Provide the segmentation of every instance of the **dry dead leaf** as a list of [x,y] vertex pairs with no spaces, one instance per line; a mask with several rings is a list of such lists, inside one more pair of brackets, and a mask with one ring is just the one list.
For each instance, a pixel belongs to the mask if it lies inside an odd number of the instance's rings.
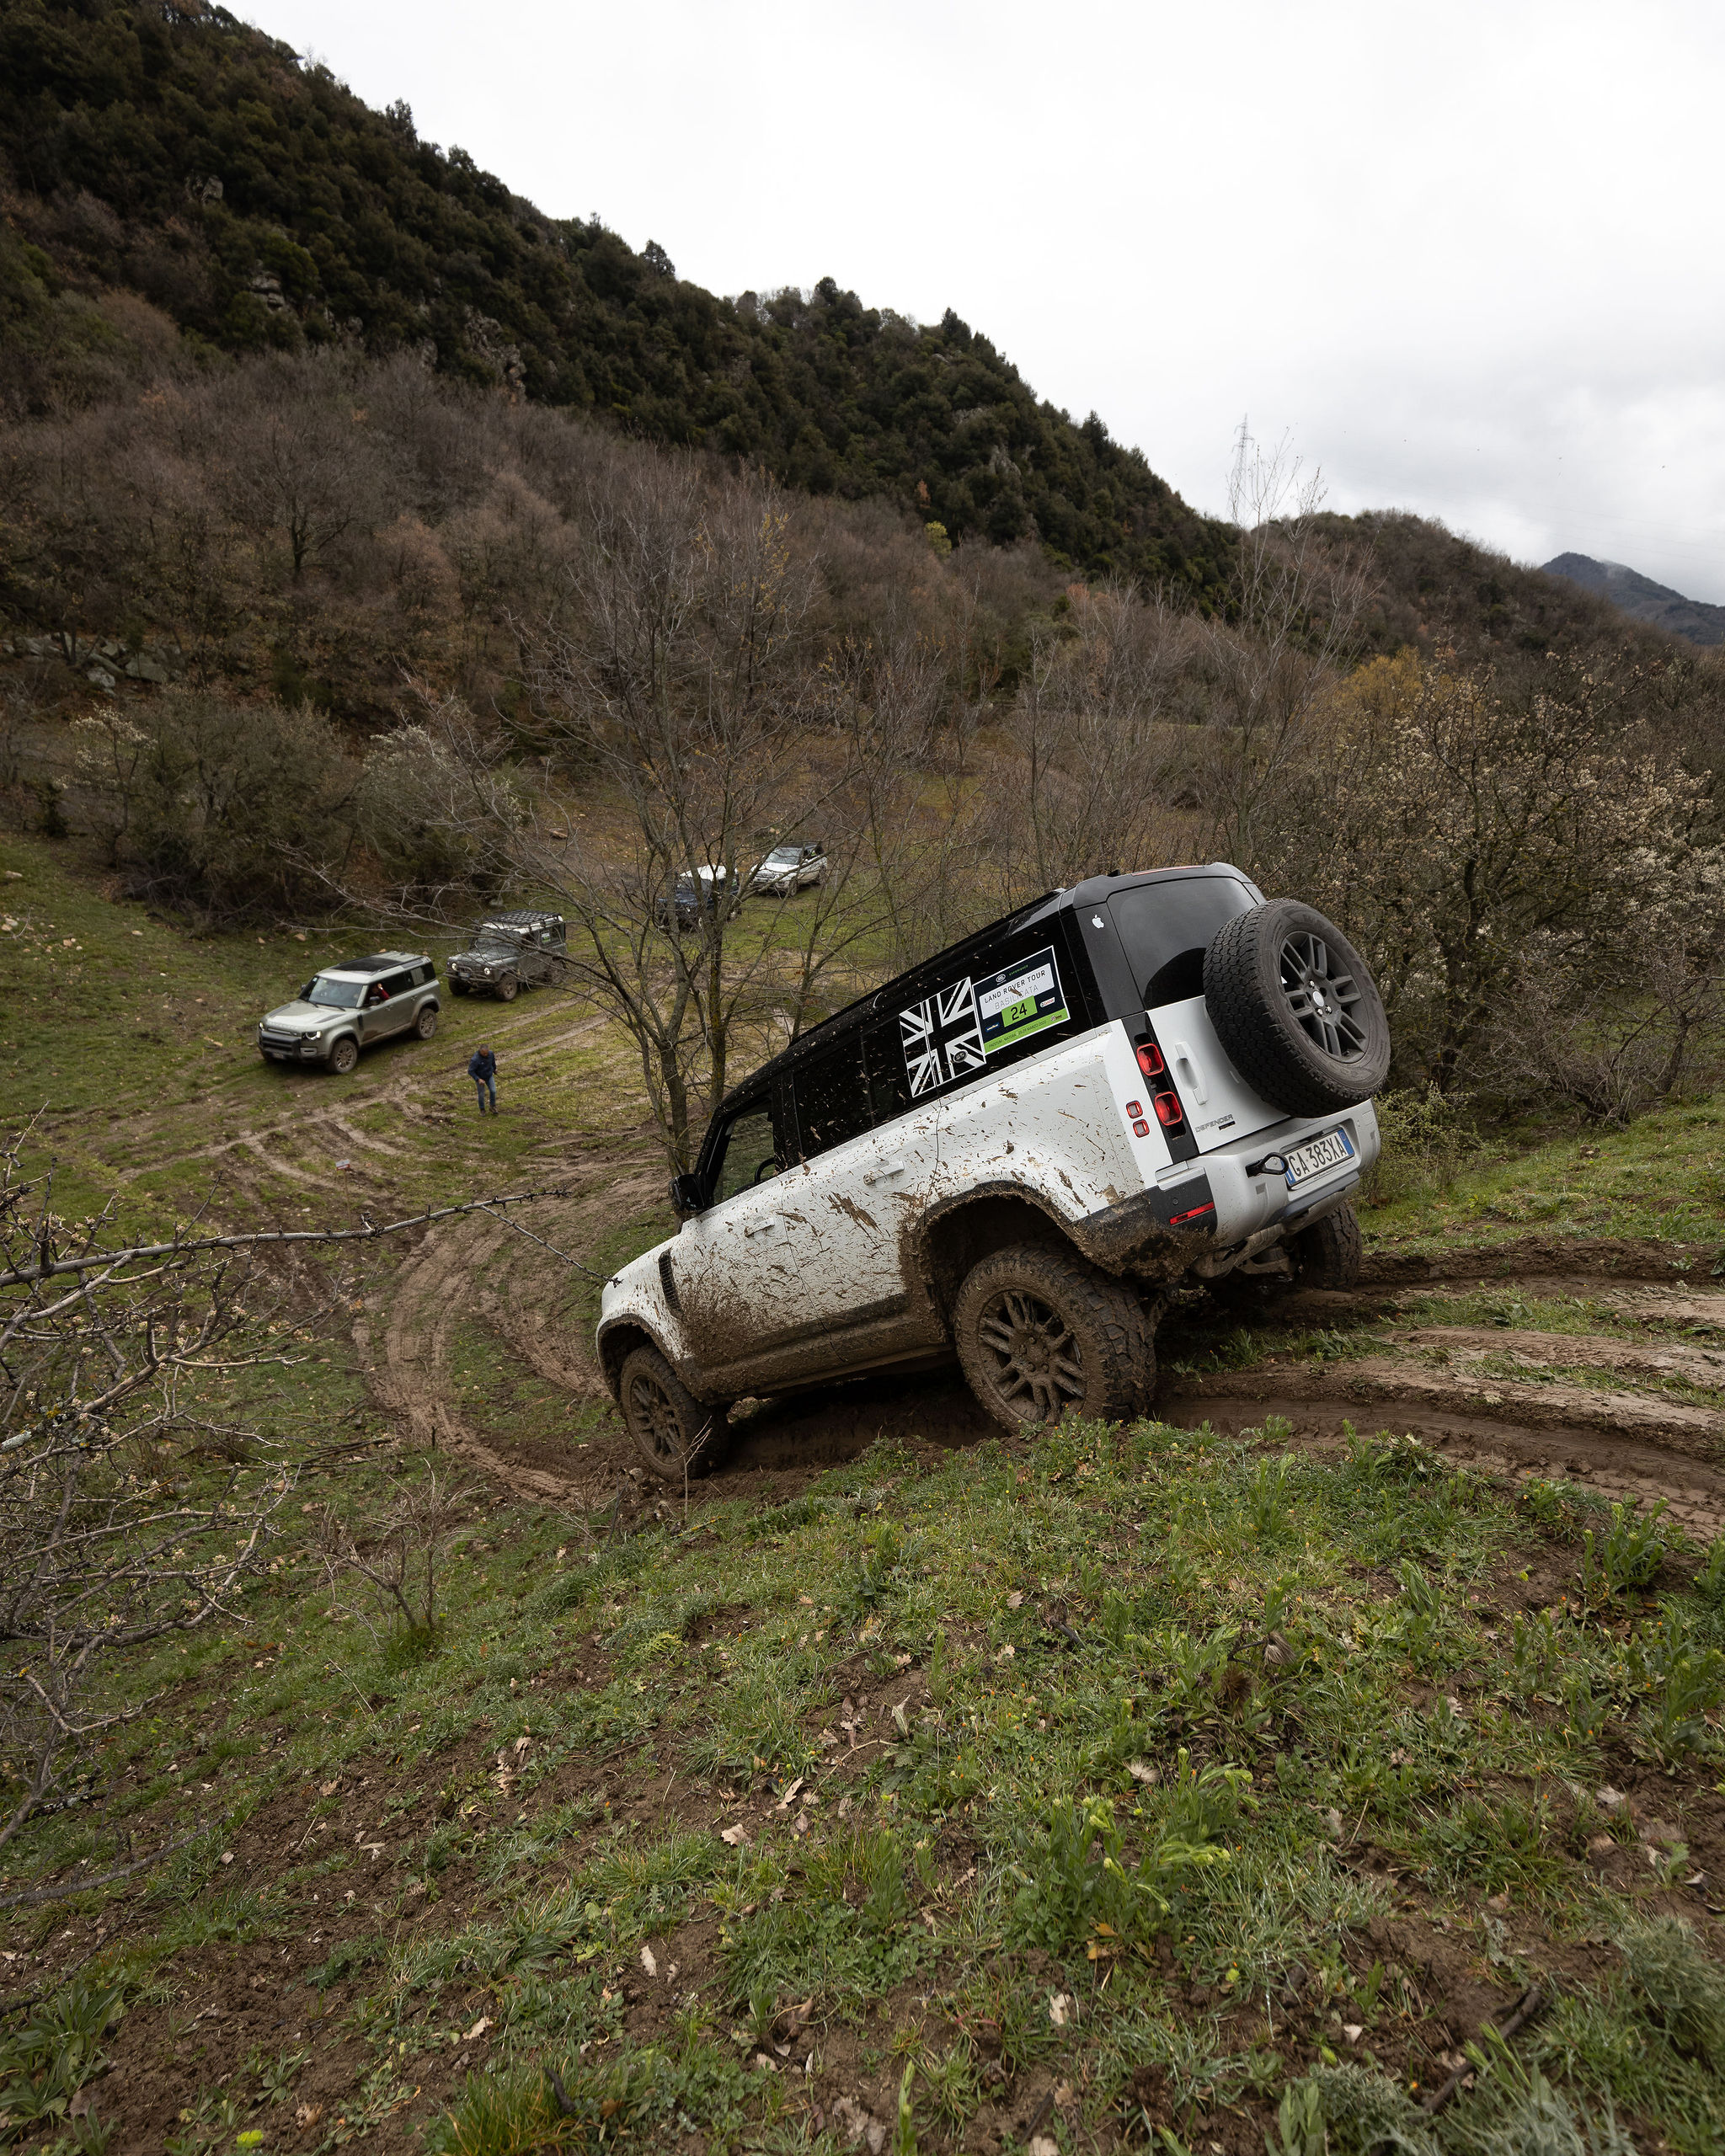
[[656,1978],[658,1972],[656,1960],[649,1946],[644,1945],[640,1949],[639,1958],[642,1967],[649,1978]]
[[746,1828],[740,1822],[721,1830],[721,1839],[733,1847],[740,1847],[747,1844],[749,1837]]
[[464,2042],[475,2041],[484,2034],[494,2025],[491,2017],[481,2016],[465,2034],[462,2039]]

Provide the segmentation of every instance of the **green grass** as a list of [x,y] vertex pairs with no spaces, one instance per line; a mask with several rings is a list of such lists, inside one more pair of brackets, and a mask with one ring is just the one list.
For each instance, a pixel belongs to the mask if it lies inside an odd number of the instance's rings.
[[[584,1026],[591,1007],[562,992],[539,990],[509,1006],[446,994],[434,1042],[389,1041],[367,1051],[349,1076],[265,1065],[256,1052],[255,1023],[320,966],[379,941],[379,931],[314,930],[195,936],[137,905],[104,898],[67,846],[9,834],[0,843],[0,1073],[18,1118],[46,1108],[29,1162],[56,1165],[58,1209],[80,1214],[117,1197],[122,1222],[158,1225],[164,1215],[211,1213],[230,1225],[320,1225],[382,1202],[406,1211],[487,1189],[555,1180],[558,1154],[588,1145],[638,1141],[643,1121],[632,1051],[614,1026]],[[464,1067],[473,1046],[489,1038],[499,1052],[500,1117],[480,1119]],[[393,1150],[369,1150],[326,1122],[334,1113]],[[414,1113],[408,1120],[386,1089],[405,1087]],[[454,943],[446,936],[430,941],[441,969]],[[262,1155],[238,1142],[248,1132],[260,1139]]]
[[[569,2097],[638,2118],[645,2146],[681,2114],[731,2147],[786,2117],[787,2084],[747,2063],[787,2001],[812,1999],[813,2025],[903,2072],[921,2147],[948,2147],[992,2091],[1046,2068],[1075,2085],[1087,2131],[1110,2131],[1140,2067],[1156,2065],[1165,2121],[1193,2133],[1219,2105],[1264,2105],[1360,2025],[1364,2049],[1403,2083],[1429,2070],[1421,1970],[1367,1940],[1366,1926],[1412,1913],[1518,1983],[1563,1941],[1622,1924],[1626,1902],[1585,1860],[1588,1838],[1611,1826],[1583,1793],[1663,1761],[1672,1806],[1719,1771],[1725,1625],[1706,1597],[1672,1590],[1648,1614],[1581,1620],[1579,1593],[1512,1625],[1499,1598],[1542,1549],[1582,1562],[1560,1510],[1553,1542],[1484,1484],[1408,1444],[1361,1441],[1337,1460],[1147,1425],[1061,1432],[1023,1451],[988,1444],[928,1469],[881,1447],[771,1511],[718,1483],[687,1529],[654,1526],[588,1551],[562,1520],[488,1505],[462,1528],[445,1572],[445,1622],[429,1653],[381,1652],[292,1535],[244,1612],[254,1652],[214,1641],[163,1650],[128,1673],[135,1697],[180,1691],[108,1748],[100,1786],[158,1792],[126,1822],[137,1835],[214,1806],[216,1823],[158,1877],[151,1929],[100,1965],[135,1990],[232,1941],[267,1956],[342,1919],[302,1973],[362,2047],[351,2103],[379,2110],[412,2084],[440,2092],[424,2116],[448,2148],[504,2147],[502,2120],[580,2145],[562,2114],[546,2123],[540,2061],[564,2058]],[[1693,2150],[1725,2133],[1725,2085],[1691,2043],[1668,2084],[1645,2071],[1646,2048],[1714,2009],[1693,1982],[1656,2008],[1632,1985],[1574,1989],[1540,2041],[1548,2068]],[[670,2026],[630,2036],[617,1984],[647,1943],[697,1972]],[[33,1829],[13,1880],[105,1859],[109,1832],[60,1813]],[[245,1822],[286,1793],[307,1836],[292,1864],[254,1863]],[[644,1830],[622,1814],[672,1775],[692,1810]],[[482,2013],[496,2023],[486,2075],[464,2081],[460,2031]],[[1686,1723],[1668,1712],[1674,1629],[1699,1684]],[[392,1850],[387,1890],[352,1839],[360,1779],[364,1825]],[[597,1633],[602,1673],[585,1684],[551,1676]],[[862,1695],[865,1756],[853,1769],[836,1726]],[[340,1499],[362,1521],[382,1492],[361,1472]],[[519,1777],[499,1786],[494,1757],[527,1737]],[[603,1798],[564,1792],[608,1758]],[[1077,2002],[1070,2026],[1049,2021],[1050,1993]],[[715,1831],[732,1814],[749,1822],[735,1847]]]
[[1725,1238],[1725,1098],[1715,1097],[1665,1106],[1622,1130],[1551,1136],[1529,1147],[1499,1140],[1474,1157],[1445,1188],[1443,1178],[1407,1177],[1412,1186],[1387,1205],[1367,1208],[1361,1218],[1372,1248],[1411,1253],[1437,1247],[1481,1248],[1533,1234],[1554,1240],[1612,1237],[1718,1246]]
[[[72,1987],[3,2072],[45,2102],[88,2079],[98,2045],[125,2071],[141,2016],[177,2015],[181,2148],[291,2145],[297,2091],[339,2071],[318,2132],[387,2132],[479,2156],[517,2148],[833,2146],[836,2096],[864,2093],[902,2146],[943,2151],[985,2129],[1012,2145],[1046,2089],[1070,2091],[1044,2122],[1065,2147],[1164,2127],[1188,2148],[1262,2134],[1287,2089],[1318,2089],[1333,2148],[1435,2073],[1444,1995],[1425,1950],[1439,1942],[1504,1997],[1685,1891],[1644,1861],[1602,1871],[1599,1838],[1634,1838],[1596,1793],[1642,1778],[1676,1817],[1725,1773],[1725,1557],[1685,1589],[1671,1565],[1648,1578],[1637,1526],[1562,1485],[1508,1496],[1415,1445],[1366,1439],[1320,1459],[1276,1421],[1240,1439],[1149,1423],[937,1454],[883,1444],[763,1506],[752,1478],[718,1476],[671,1520],[615,1524],[507,1502],[478,1482],[444,1562],[435,1634],[405,1637],[353,1580],[327,1577],[301,1504],[333,1502],[365,1541],[389,1494],[376,1460],[307,1478],[229,1630],[163,1643],[115,1673],[131,1707],[73,1795],[8,1852],[7,1892],[190,1836],[125,1907],[87,1892],[19,1924],[32,1967],[61,1953],[127,2008],[113,2034]],[[320,1103],[350,1102],[353,1128],[406,1150],[386,1171],[401,1204],[550,1175],[548,1141],[650,1162],[620,1045],[562,998],[512,1006],[499,1121],[478,1120],[458,1065],[503,1013],[454,1001],[434,1049],[387,1049],[344,1082],[264,1069],[248,1036],[261,1004],[328,953],[287,937],[196,940],[81,890],[46,842],[5,841],[3,907],[42,919],[13,946],[0,1056],[28,1088],[67,1070],[50,1137],[74,1193],[120,1187],[137,1218],[206,1203],[329,1219],[344,1203],[273,1170],[252,1192],[213,1182],[199,1140],[251,1123],[288,1165],[327,1172]],[[1365,1215],[1380,1250],[1490,1246],[1521,1235],[1717,1236],[1717,1107],[1670,1108],[1624,1134],[1547,1142]],[[1648,2147],[1725,2151],[1714,1961],[1659,1933],[1564,1991],[1519,2052],[1576,2105],[1616,2105]],[[509,1267],[499,1266],[496,1310],[460,1315],[443,1341],[452,1404],[487,1441],[571,1456],[604,1421],[509,1344]],[[206,1405],[329,1444],[390,1435],[347,1342],[304,1336],[291,1369],[211,1384]],[[1395,1321],[1637,1340],[1712,1338],[1706,1327],[1631,1321],[1599,1296],[1527,1298],[1509,1286],[1403,1300]],[[1382,1351],[1385,1320],[1302,1331],[1195,1316],[1182,1353],[1196,1369],[1248,1369],[1269,1349],[1316,1367]],[[195,2014],[237,1967],[284,1972],[280,2034],[242,2059]],[[602,1273],[667,1232],[664,1210],[632,1199],[574,1255]],[[1510,2113],[1503,2073],[1444,2115],[1448,2156],[1482,2156]],[[590,1331],[598,1290],[579,1275],[548,1313],[569,1335]],[[642,1949],[682,1972],[644,2025]],[[368,1321],[392,1292],[386,1264],[360,1284]],[[164,999],[217,1039],[201,1049],[162,1017]],[[405,1079],[416,1118],[383,1095]]]

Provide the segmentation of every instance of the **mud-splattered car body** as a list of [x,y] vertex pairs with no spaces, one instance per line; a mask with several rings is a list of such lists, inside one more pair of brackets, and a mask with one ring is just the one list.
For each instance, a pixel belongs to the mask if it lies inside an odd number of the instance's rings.
[[1248,1085],[1219,1041],[1204,994],[1205,954],[1221,926],[1265,903],[1243,874],[1219,863],[1208,869],[1097,879],[1034,903],[901,977],[814,1029],[729,1094],[709,1128],[696,1170],[672,1187],[683,1220],[677,1234],[622,1270],[602,1296],[598,1351],[614,1390],[630,1352],[650,1341],[696,1400],[715,1403],[949,1356],[954,1299],[978,1263],[1007,1247],[1055,1249],[1133,1289],[1152,1310],[1173,1280],[1276,1263],[1276,1247],[1343,1206],[1379,1150],[1370,1099],[1319,1114],[1290,1114]]

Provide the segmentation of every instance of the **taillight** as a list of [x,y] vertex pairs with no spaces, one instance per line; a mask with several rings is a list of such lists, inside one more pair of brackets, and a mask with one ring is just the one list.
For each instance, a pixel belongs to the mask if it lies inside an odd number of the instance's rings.
[[1172,1091],[1158,1092],[1154,1097],[1154,1104],[1157,1118],[1165,1128],[1175,1128],[1183,1120],[1183,1113],[1178,1096]]
[[1155,1077],[1162,1074],[1166,1067],[1161,1051],[1152,1043],[1139,1044],[1135,1052],[1138,1063],[1141,1071],[1147,1077]]

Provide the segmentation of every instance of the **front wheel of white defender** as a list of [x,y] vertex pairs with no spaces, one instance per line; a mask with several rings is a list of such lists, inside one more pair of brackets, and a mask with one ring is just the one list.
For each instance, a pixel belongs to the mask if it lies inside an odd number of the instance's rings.
[[649,1471],[662,1481],[676,1484],[709,1473],[718,1463],[727,1425],[724,1408],[704,1406],[690,1394],[659,1348],[644,1343],[628,1355],[620,1374],[619,1399],[625,1423],[638,1454]]

